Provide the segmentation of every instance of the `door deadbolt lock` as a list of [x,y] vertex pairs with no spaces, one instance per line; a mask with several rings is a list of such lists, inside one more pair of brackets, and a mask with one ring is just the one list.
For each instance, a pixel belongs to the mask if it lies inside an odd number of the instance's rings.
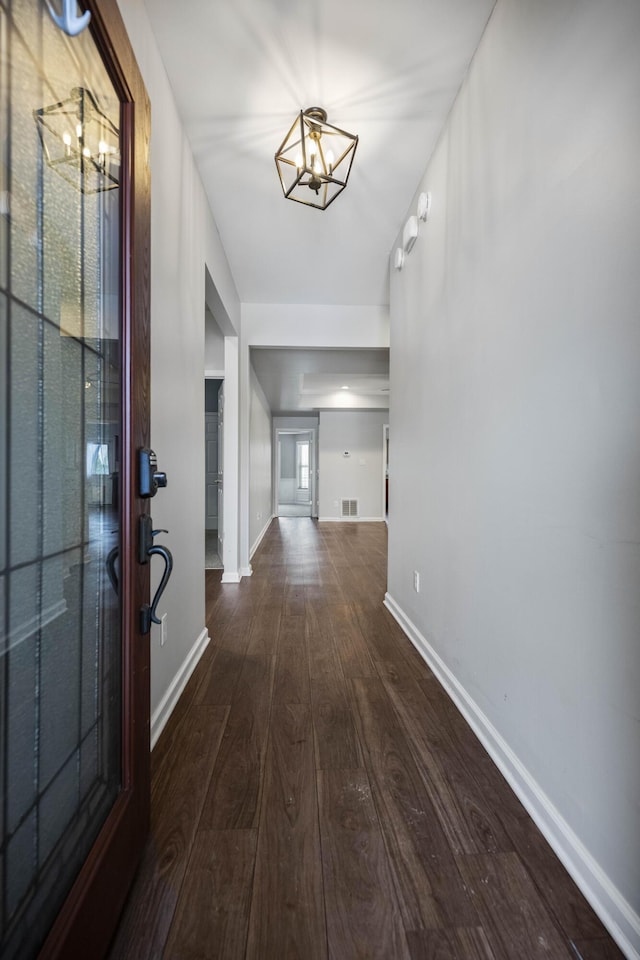
[[148,448],[139,448],[138,455],[139,496],[143,498],[150,498],[155,496],[159,488],[165,488],[167,485],[167,473],[157,470],[157,457],[155,452]]

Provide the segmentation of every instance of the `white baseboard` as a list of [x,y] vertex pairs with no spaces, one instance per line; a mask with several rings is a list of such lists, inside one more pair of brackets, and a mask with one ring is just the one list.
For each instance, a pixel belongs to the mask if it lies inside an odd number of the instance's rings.
[[433,672],[438,680],[471,727],[586,898],[629,960],[640,960],[640,917],[612,882],[582,843],[529,772],[442,659],[390,595],[386,593],[384,603]]
[[169,718],[210,640],[206,626],[189,652],[178,672],[151,717],[150,738],[150,748],[152,751]]
[[223,572],[221,580],[222,583],[239,583],[243,577],[239,571],[227,571],[226,568]]
[[252,559],[255,553],[267,532],[273,520],[273,516],[270,516],[264,526],[262,530],[259,534],[250,550],[250,560]]
[[378,517],[346,517],[322,516],[317,518],[319,522],[328,522],[351,523],[376,522],[383,522],[384,518],[380,516]]
[[241,567],[239,572],[241,578],[248,577],[252,577],[252,568],[250,564],[244,567]]

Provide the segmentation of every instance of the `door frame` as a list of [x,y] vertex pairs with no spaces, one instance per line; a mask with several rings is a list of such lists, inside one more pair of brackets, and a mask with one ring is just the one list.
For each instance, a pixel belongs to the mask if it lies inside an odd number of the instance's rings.
[[82,5],[92,13],[89,28],[121,101],[121,318],[121,408],[122,412],[120,582],[122,645],[122,788],[40,952],[40,960],[80,956],[102,957],[106,952],[136,870],[149,830],[150,800],[150,656],[149,635],[140,635],[140,607],[150,599],[149,565],[136,562],[138,517],[146,511],[147,502],[137,496],[136,450],[150,445],[150,179],[149,167],[150,104],[116,0],[88,0]]
[[275,446],[275,455],[273,459],[273,478],[272,513],[274,517],[278,517],[279,491],[279,486],[281,462],[280,435],[298,435],[307,434],[309,438],[310,452],[310,499],[311,503],[310,514],[311,518],[317,518],[318,512],[317,506],[318,486],[317,455],[317,427],[275,427],[273,435]]
[[[216,518],[217,522],[215,527],[209,527],[208,499],[207,480],[209,473],[207,469],[208,461],[208,453],[207,446],[210,440],[207,430],[209,423],[215,422],[216,428],[216,461],[219,461],[218,452],[218,439],[219,415],[217,411],[213,412],[205,411],[205,531],[219,529],[219,514],[217,490],[217,480],[216,481]],[[218,467],[216,471],[217,478],[220,472],[218,462]]]
[[389,450],[389,423],[383,424],[382,470],[382,514],[385,521],[388,525],[388,504],[387,500],[388,484],[388,474],[389,460],[388,456]]

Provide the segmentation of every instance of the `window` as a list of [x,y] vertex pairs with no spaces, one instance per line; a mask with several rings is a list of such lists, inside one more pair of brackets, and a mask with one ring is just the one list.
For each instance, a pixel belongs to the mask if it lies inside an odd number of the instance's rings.
[[309,490],[309,441],[297,442],[296,448],[297,454],[297,466],[298,488],[302,490]]
[[87,460],[86,464],[88,477],[110,475],[109,465],[108,445],[99,443],[87,442]]

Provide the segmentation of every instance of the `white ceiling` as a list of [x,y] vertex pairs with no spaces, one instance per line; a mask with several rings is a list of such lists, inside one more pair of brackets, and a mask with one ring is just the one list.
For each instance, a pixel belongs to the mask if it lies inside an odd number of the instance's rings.
[[[270,303],[383,304],[388,303],[388,254],[493,7],[494,0],[188,0],[145,0],[154,30],[242,302]],[[326,108],[329,122],[360,136],[348,187],[325,212],[283,199],[273,156],[299,110],[314,105]]]
[[325,409],[386,409],[389,405],[389,350],[344,350],[251,348],[251,362],[273,414],[294,414]]

